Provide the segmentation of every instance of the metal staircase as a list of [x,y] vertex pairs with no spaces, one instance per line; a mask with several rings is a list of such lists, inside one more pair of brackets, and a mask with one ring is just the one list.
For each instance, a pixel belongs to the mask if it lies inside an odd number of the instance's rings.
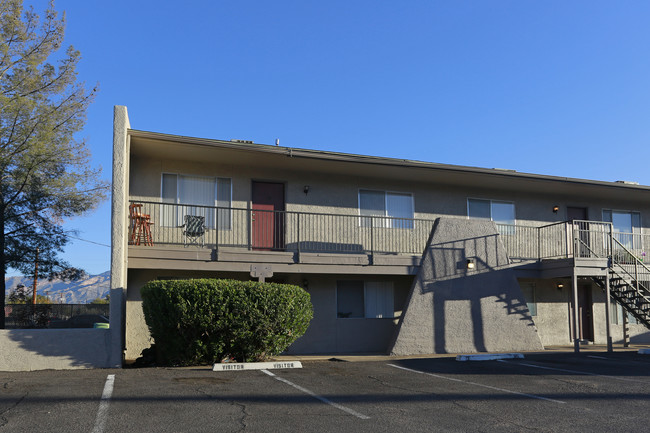
[[[650,268],[645,264],[632,252],[615,238],[611,237],[611,245],[609,265],[610,294],[621,306],[641,323],[650,329]],[[604,290],[606,290],[606,280],[601,277],[591,277]]]

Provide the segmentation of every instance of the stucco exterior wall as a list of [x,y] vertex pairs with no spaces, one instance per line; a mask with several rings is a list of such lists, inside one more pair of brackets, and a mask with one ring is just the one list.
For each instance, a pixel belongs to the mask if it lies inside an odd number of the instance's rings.
[[[494,223],[482,220],[470,220],[454,218],[440,218],[436,223],[418,275],[415,279],[391,352],[396,355],[439,353],[463,353],[543,349],[538,333],[529,313],[525,300],[498,234]],[[469,271],[467,267],[467,259],[475,261],[475,268]]]
[[[538,313],[532,318],[537,328],[541,340],[544,346],[561,345],[567,345],[572,344],[571,324],[572,320],[571,315],[572,291],[570,279],[519,279],[520,284],[533,283],[535,287],[535,301]],[[580,278],[578,283],[580,287],[588,286],[591,292],[592,302],[593,335],[595,344],[607,344],[605,294],[602,289],[587,278]],[[650,330],[641,324],[628,324],[628,330],[631,344],[650,344]],[[623,343],[624,336],[621,312],[619,312],[619,323],[611,323],[610,327],[613,343]],[[559,281],[565,285],[560,289],[556,288]],[[612,312],[613,319],[616,312]]]
[[[285,183],[287,210],[305,212],[358,215],[358,190],[365,189],[410,193],[414,196],[414,218],[433,220],[441,216],[467,217],[467,198],[477,198],[515,202],[516,223],[523,225],[537,225],[565,221],[567,217],[566,206],[583,207],[588,208],[588,218],[597,221],[602,220],[602,209],[614,209],[638,211],[642,213],[642,227],[650,234],[650,204],[620,200],[583,199],[564,195],[561,190],[548,194],[532,194],[520,191],[491,190],[477,185],[473,187],[459,187],[447,184],[435,184],[383,178],[380,169],[375,177],[357,176],[352,172],[348,175],[332,176],[325,173],[301,171],[298,166],[295,170],[279,172],[272,167],[248,167],[244,158],[240,164],[220,164],[215,152],[215,161],[191,161],[131,157],[131,199],[156,202],[160,201],[162,173],[172,173],[231,178],[233,207],[248,208],[251,198],[251,181],[256,180]],[[304,185],[309,185],[310,189],[308,194],[303,193]],[[561,207],[557,213],[552,212],[555,205]]]
[[[412,282],[412,277],[382,276],[367,277],[348,275],[310,275],[306,276],[292,276],[294,284],[299,284],[300,280],[308,282],[308,288],[314,308],[314,317],[306,333],[291,346],[287,352],[291,354],[382,353],[387,353],[390,341],[394,333]],[[393,282],[394,296],[395,318],[384,318],[380,319],[366,318],[337,318],[337,284],[338,280],[383,281],[389,281]]]
[[[537,314],[532,317],[537,329],[541,341],[544,346],[555,345],[569,345],[572,340],[570,329],[570,305],[572,294],[570,280],[550,279],[521,279],[519,284],[533,283],[535,287],[535,301],[537,309]],[[562,281],[564,286],[561,290],[557,290],[556,282]]]
[[[292,354],[337,353],[386,353],[411,285],[412,277],[406,276],[371,276],[359,277],[348,275],[301,275],[279,274],[274,276],[273,281],[298,285],[306,288],[311,297],[314,308],[314,317],[306,334],[295,342],[287,351]],[[349,319],[337,318],[336,289],[338,280],[393,281],[396,318],[391,319]],[[137,270],[131,269],[129,273],[129,283],[126,313],[126,360],[133,360],[139,357],[143,349],[148,348],[152,343],[142,310],[142,301],[139,289],[147,282],[161,277],[168,278],[232,278],[249,280],[250,276],[246,274],[193,272]]]
[[115,367],[111,352],[111,340],[110,329],[16,329],[14,330],[0,330],[0,371],[28,371],[50,369],[70,369],[103,368]]
[[[605,292],[594,284],[592,288],[594,327],[595,344],[607,344],[606,332]],[[638,324],[628,324],[628,336],[632,344],[650,344],[650,330],[643,325]],[[624,342],[624,337],[623,320],[622,315],[625,312],[619,311],[618,318],[618,323],[611,323],[610,330],[613,343],[620,344]],[[612,312],[613,318],[616,313]]]

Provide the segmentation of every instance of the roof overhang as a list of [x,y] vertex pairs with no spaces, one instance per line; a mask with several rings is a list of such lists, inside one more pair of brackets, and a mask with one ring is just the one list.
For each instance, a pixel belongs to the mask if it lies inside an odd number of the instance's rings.
[[410,182],[429,183],[455,186],[535,193],[593,197],[628,201],[650,200],[650,186],[525,173],[507,170],[472,167],[390,158],[267,145],[180,136],[137,130],[129,130],[132,155],[193,161],[218,161],[225,164],[245,164],[251,168],[272,166],[277,169],[312,173],[401,180]]

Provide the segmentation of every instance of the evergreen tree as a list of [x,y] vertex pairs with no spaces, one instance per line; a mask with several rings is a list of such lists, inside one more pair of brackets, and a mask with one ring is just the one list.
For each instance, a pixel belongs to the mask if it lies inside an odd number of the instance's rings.
[[[107,184],[99,180],[99,170],[90,167],[90,155],[85,142],[74,137],[84,126],[86,109],[93,99],[96,89],[87,90],[84,83],[77,81],[76,69],[81,54],[71,46],[60,53],[64,35],[65,17],[59,18],[51,1],[41,20],[31,7],[25,11],[21,0],[0,0],[0,269],[3,273],[0,289],[1,310],[4,311],[6,290],[5,275],[9,267],[22,271],[27,276],[33,275],[37,251],[39,276],[61,276],[73,278],[82,274],[80,270],[72,268],[58,257],[68,239],[62,227],[65,219],[94,209],[105,196],[108,189]],[[4,314],[0,314],[0,328],[4,328]],[[56,65],[47,61],[49,57],[57,57]]]

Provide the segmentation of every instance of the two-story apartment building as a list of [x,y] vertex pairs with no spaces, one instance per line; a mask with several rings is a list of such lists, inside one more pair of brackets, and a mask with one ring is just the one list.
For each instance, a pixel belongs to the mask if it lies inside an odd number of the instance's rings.
[[618,182],[605,182],[330,152],[260,144],[176,136],[131,129],[125,107],[115,107],[114,146],[112,289],[125,293],[124,338],[127,359],[135,359],[151,343],[141,309],[140,287],[152,279],[216,277],[273,281],[298,284],[310,292],[315,316],[306,334],[289,348],[289,353],[430,353],[541,349],[546,345],[569,344],[577,340],[605,343],[609,332],[614,340],[622,340],[624,325],[633,339],[650,341],[645,325],[650,272],[643,261],[650,238],[650,187]]

